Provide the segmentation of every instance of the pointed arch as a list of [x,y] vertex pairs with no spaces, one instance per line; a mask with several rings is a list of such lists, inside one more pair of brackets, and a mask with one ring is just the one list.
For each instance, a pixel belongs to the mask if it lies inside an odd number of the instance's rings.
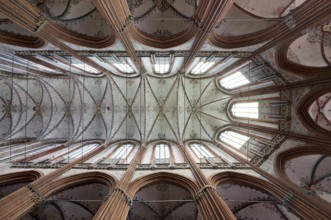
[[159,172],[157,173],[156,173],[144,176],[130,183],[129,189],[130,189],[128,193],[132,196],[134,196],[137,191],[142,188],[148,185],[150,185],[156,183],[168,183],[177,185],[187,190],[193,195],[198,191],[198,187],[196,183],[189,179],[180,175],[175,174],[166,172]]
[[19,189],[26,186],[32,182],[40,178],[43,174],[42,172],[31,170],[27,171],[26,171],[11,173],[5,174],[0,176],[0,199],[1,199],[9,195]]
[[[304,96],[303,98],[298,105],[296,111],[299,119],[305,127],[316,134],[320,136],[330,136],[331,134],[331,121],[325,123],[327,124],[322,126],[312,117],[313,115],[313,111],[316,111],[318,115],[319,114],[320,114],[322,110],[324,113],[323,107],[319,106],[318,106],[314,109],[313,103],[314,105],[314,103],[319,101],[319,99],[331,92],[331,89],[328,87],[321,87],[323,88],[318,88],[314,89]],[[326,128],[328,125],[329,129]],[[330,97],[331,99],[331,94]],[[330,114],[331,116],[331,111]]]
[[39,171],[31,170],[27,171],[26,171],[10,173],[2,175],[0,175],[0,185],[13,183],[22,182],[32,182],[38,179],[43,176],[43,173]]
[[292,182],[291,181],[288,177],[285,172],[285,163],[290,160],[301,157],[305,156],[314,155],[322,155],[326,156],[331,157],[331,149],[325,148],[324,146],[314,145],[300,145],[302,146],[297,146],[289,148],[278,153],[275,157],[274,164],[273,163],[275,173],[278,177],[286,181]]
[[[278,189],[273,184],[266,181],[261,178],[250,175],[230,171],[216,174],[210,178],[211,185],[216,188],[222,184],[231,184],[234,186],[239,186],[240,188],[247,187],[253,189],[255,193],[251,195],[246,193],[243,198],[240,192],[223,196],[227,196],[225,199],[231,208],[233,213],[240,216],[240,213],[240,212],[248,207],[252,208],[261,205],[263,206],[257,207],[262,213],[261,207],[265,207],[267,212],[262,214],[262,216],[265,215],[269,216],[271,212],[275,212],[279,215],[279,219],[287,219],[289,215],[294,215],[289,219],[297,219],[301,215],[297,211],[299,210],[292,210],[293,212],[289,212],[283,202],[284,198],[284,192],[282,192]],[[232,201],[231,197],[235,203],[236,199],[240,199],[235,204],[231,205],[228,203]],[[255,198],[249,196],[254,196],[257,192],[261,193]],[[244,211],[241,214],[250,214],[248,213]],[[253,209],[253,214],[258,215]]]
[[282,180],[290,183],[294,186],[301,189],[304,194],[318,196],[315,198],[319,198],[328,202],[331,203],[331,191],[329,182],[331,177],[331,170],[330,166],[331,156],[331,149],[326,148],[322,146],[316,145],[302,145],[298,146],[292,147],[282,151],[276,155],[274,162],[274,170],[276,175]]

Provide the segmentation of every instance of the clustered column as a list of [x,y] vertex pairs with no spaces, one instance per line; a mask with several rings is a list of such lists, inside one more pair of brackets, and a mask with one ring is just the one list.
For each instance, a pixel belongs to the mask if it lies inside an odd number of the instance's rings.
[[190,66],[203,45],[208,38],[210,34],[216,27],[219,23],[227,14],[234,2],[234,0],[206,0],[200,2],[196,13],[195,20],[194,20],[199,29],[192,46],[190,52],[183,65],[181,69],[186,70]]
[[203,174],[198,166],[193,159],[190,154],[186,152],[186,148],[182,144],[181,149],[186,159],[197,182],[198,186],[200,190],[195,194],[195,200],[203,218],[204,219],[232,220],[231,219],[235,220],[236,218],[226,203],[218,194],[215,188],[213,188],[209,182]]
[[101,71],[106,72],[106,70],[91,60],[79,55],[72,49],[57,38],[58,32],[56,26],[57,26],[54,22],[47,20],[47,18],[41,14],[38,8],[31,4],[25,0],[14,0],[16,1],[8,0],[2,0],[0,3],[0,10],[6,17],[26,30],[37,35],[43,39],[49,42],[54,46],[68,53],[77,59],[87,64],[96,68]]
[[26,187],[21,188],[0,200],[0,213],[1,219],[7,219],[9,220],[14,219],[18,219],[32,209],[34,205],[41,202],[45,199],[43,195],[48,191],[48,188],[51,182],[64,173],[68,171],[76,165],[85,161],[91,158],[100,153],[105,149],[105,145],[101,145],[82,157],[48,174],[33,182]]
[[137,166],[146,148],[141,146],[136,153],[124,175],[113,191],[97,212],[94,218],[95,219],[119,220],[126,220],[130,207],[133,202],[128,193],[128,187],[133,176],[135,172]]
[[219,144],[214,143],[225,152],[242,163],[249,165],[252,169],[263,177],[270,181],[274,186],[278,193],[283,196],[283,205],[288,208],[293,210],[297,215],[304,219],[329,219],[331,213],[330,206],[321,201],[319,198],[306,196],[298,188],[293,186],[286,182],[272,175],[253,164],[239,156],[235,153]]

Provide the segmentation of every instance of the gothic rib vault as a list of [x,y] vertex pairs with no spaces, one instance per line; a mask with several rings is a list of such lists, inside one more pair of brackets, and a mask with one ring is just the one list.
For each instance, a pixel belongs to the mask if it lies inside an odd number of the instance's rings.
[[[224,124],[229,123],[225,111],[229,96],[221,92],[217,87],[214,78],[208,78],[201,80],[187,78],[183,76],[175,76],[161,79],[148,76],[138,77],[128,79],[119,77],[90,79],[77,76],[70,78],[66,77],[60,78],[55,78],[49,81],[42,77],[33,77],[28,81],[24,79],[16,79],[12,83],[10,78],[2,81],[2,121],[2,136],[3,140],[26,138],[41,140],[46,139],[56,139],[60,140],[67,139],[77,140],[92,139],[108,139],[114,142],[130,139],[145,143],[161,139],[181,143],[185,140],[199,138],[211,141],[217,129]],[[29,128],[26,134],[25,127]]]
[[328,219],[331,214],[330,173],[331,98],[330,94],[331,36],[331,4],[329,0],[73,0],[0,0],[0,218],[30,220],[35,218],[46,219],[154,219],[271,219]]
[[[179,145],[191,140],[201,140],[213,143],[218,139],[218,131],[222,128],[232,125],[231,121],[233,117],[229,112],[233,103],[242,100],[220,89],[218,75],[206,76],[202,79],[189,77],[182,74],[160,78],[150,74],[145,74],[128,78],[118,76],[86,77],[74,74],[54,76],[40,76],[33,74],[26,75],[29,79],[22,77],[12,78],[9,74],[3,73],[1,100],[3,104],[1,108],[1,122],[4,126],[0,127],[3,140],[25,139],[40,141],[64,141],[68,140],[74,142],[97,139],[104,139],[109,143],[130,140],[146,145],[156,141],[169,141]],[[286,85],[286,79],[277,76],[277,72],[260,58],[252,61],[240,70],[249,73],[249,68],[261,67],[255,72],[264,77],[272,77],[274,85]],[[275,94],[275,102],[287,102],[291,97],[289,92],[284,90],[280,96]],[[285,104],[284,109],[275,109],[275,114],[285,119],[289,117],[289,106]],[[279,129],[283,131],[287,131],[289,121],[284,120],[280,122]],[[261,116],[270,114],[270,107],[261,107]],[[273,150],[256,149],[264,154],[270,155]],[[220,58],[229,62],[236,58]],[[255,100],[254,96],[243,100],[250,101]]]

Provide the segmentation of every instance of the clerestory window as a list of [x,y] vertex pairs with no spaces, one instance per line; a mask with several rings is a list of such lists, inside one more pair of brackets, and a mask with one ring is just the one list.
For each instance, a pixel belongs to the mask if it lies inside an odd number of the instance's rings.
[[155,61],[154,68],[155,73],[163,75],[169,73],[170,69],[170,58],[168,57],[155,57]]
[[223,142],[230,145],[231,146],[237,149],[239,149],[250,139],[249,137],[233,131],[225,131],[220,134],[219,139]]
[[231,89],[239,87],[250,83],[250,81],[239,71],[236,72],[219,80],[220,83],[222,87],[224,87],[226,89]]
[[191,148],[194,153],[199,159],[206,158],[214,157],[214,156],[204,145],[195,143],[190,145]]
[[129,64],[115,63],[114,66],[120,71],[124,73],[126,73],[130,74],[134,73],[134,71],[130,65]]
[[166,159],[170,158],[170,150],[169,145],[165,144],[159,144],[155,146],[155,150],[154,155],[156,159]]
[[88,73],[97,74],[101,72],[95,68],[90,66],[90,65],[83,63],[73,63],[72,65],[77,68],[81,69],[83,71],[90,72]]
[[206,73],[215,63],[216,62],[210,61],[204,61],[206,62],[201,61],[192,69],[191,74],[196,75],[198,75]]
[[110,158],[113,159],[126,159],[133,149],[133,144],[124,144],[122,145],[116,149],[116,151],[112,154]]
[[243,103],[234,103],[231,109],[232,115],[237,117],[254,118],[258,118],[259,116],[259,103],[257,102],[247,102]]
[[86,145],[77,149],[78,150],[71,151],[73,152],[69,153],[69,159],[76,159],[81,157],[88,153],[97,147],[100,144],[89,144],[87,145]]

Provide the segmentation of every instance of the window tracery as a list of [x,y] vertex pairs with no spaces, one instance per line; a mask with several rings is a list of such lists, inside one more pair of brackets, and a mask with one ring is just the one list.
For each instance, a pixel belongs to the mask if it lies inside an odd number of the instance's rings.
[[68,159],[65,160],[65,162],[66,162],[77,159],[81,157],[82,157],[87,154],[93,150],[100,145],[98,144],[87,144],[89,145],[84,145],[73,151],[68,154]]
[[265,161],[266,161],[271,154],[274,153],[278,146],[286,141],[286,137],[281,135],[274,135],[266,133],[262,131],[258,131],[249,129],[232,127],[232,128],[224,130],[219,131],[217,135],[218,141],[223,148],[224,146],[224,151],[230,151],[247,160],[256,165],[261,165]]
[[169,72],[170,66],[170,65],[167,59],[165,58],[158,58],[154,66],[155,72],[159,74],[165,74]]
[[190,145],[191,148],[194,153],[199,159],[206,158],[214,157],[215,155],[208,150],[204,145],[196,143],[194,143]]
[[206,62],[201,61],[192,69],[191,73],[194,75],[198,75],[205,74],[214,64],[215,66],[215,62],[209,61],[204,61]]
[[226,131],[221,133],[219,139],[224,142],[228,144],[237,149],[239,149],[250,139],[248,136],[241,134],[238,133],[233,131],[228,130]]
[[127,57],[119,57],[115,55],[109,56],[102,56],[94,55],[95,59],[101,61],[102,64],[108,69],[109,69],[109,66],[113,67],[113,68],[121,73],[130,75],[135,73],[135,71],[132,66],[133,65],[131,59]]
[[129,64],[117,63],[115,63],[114,66],[120,71],[124,73],[130,74],[135,72],[134,71]]
[[233,115],[233,116],[245,118],[255,118],[255,119],[259,118],[259,102],[243,102],[241,103],[236,103],[232,105],[231,111]]
[[124,143],[126,144],[122,144],[116,147],[116,149],[110,152],[111,153],[106,154],[105,158],[98,162],[98,163],[103,164],[107,164],[110,166],[114,166],[117,164],[128,164],[130,161],[129,157],[130,159],[131,154],[134,150],[135,145],[131,143]]
[[223,87],[226,89],[232,89],[245,85],[249,84],[250,82],[242,73],[241,71],[238,71],[224,78],[219,79],[219,81],[222,87]]
[[38,63],[36,62],[41,61],[40,56],[34,56],[34,61],[31,61],[22,57],[9,55],[10,54],[1,54],[0,57],[0,61],[4,61],[0,66],[0,70],[8,71],[11,72],[13,71],[19,73],[25,73],[32,70],[43,71],[49,73],[56,73],[56,71],[55,70],[45,66]]
[[133,149],[134,145],[132,144],[124,144],[117,148],[117,149],[111,156],[110,158],[113,159],[119,159],[124,160],[122,159],[127,159]]
[[93,74],[97,74],[101,72],[100,71],[94,68],[87,64],[83,63],[74,63],[72,64],[75,68],[76,67],[80,69],[85,72],[85,71]]
[[36,146],[34,146],[30,144],[19,144],[17,145],[11,145],[4,147],[1,148],[0,153],[0,162],[17,161],[17,160],[24,161],[25,159],[43,152],[54,148],[60,144],[39,144]]
[[219,65],[226,62],[231,58],[225,57],[227,58],[220,57],[216,57],[215,54],[212,54],[207,57],[199,57],[195,58],[188,71],[188,74],[189,72],[191,76],[210,75],[215,73],[217,73],[213,70],[218,69],[223,65]]
[[157,164],[168,163],[172,162],[169,160],[173,160],[171,145],[165,143],[161,143],[154,146],[154,162]]
[[205,163],[213,165],[211,166],[216,166],[216,164],[220,163],[224,162],[223,161],[219,155],[211,149],[213,147],[200,143],[190,143],[189,146],[194,155],[197,159],[196,158],[196,162],[201,163]]
[[159,144],[155,146],[154,155],[156,159],[168,159],[170,156],[170,152],[169,145],[165,144]]
[[151,61],[153,65],[153,70],[156,74],[163,75],[169,74],[172,68],[174,61],[174,57],[172,53],[169,57],[157,57],[154,55],[151,56]]
[[288,129],[291,117],[290,116],[291,101],[288,100],[292,97],[288,91],[280,92],[276,92],[244,97],[237,97],[230,101],[228,105],[228,114],[232,121],[253,125],[256,125],[276,129],[280,128],[284,130]]

